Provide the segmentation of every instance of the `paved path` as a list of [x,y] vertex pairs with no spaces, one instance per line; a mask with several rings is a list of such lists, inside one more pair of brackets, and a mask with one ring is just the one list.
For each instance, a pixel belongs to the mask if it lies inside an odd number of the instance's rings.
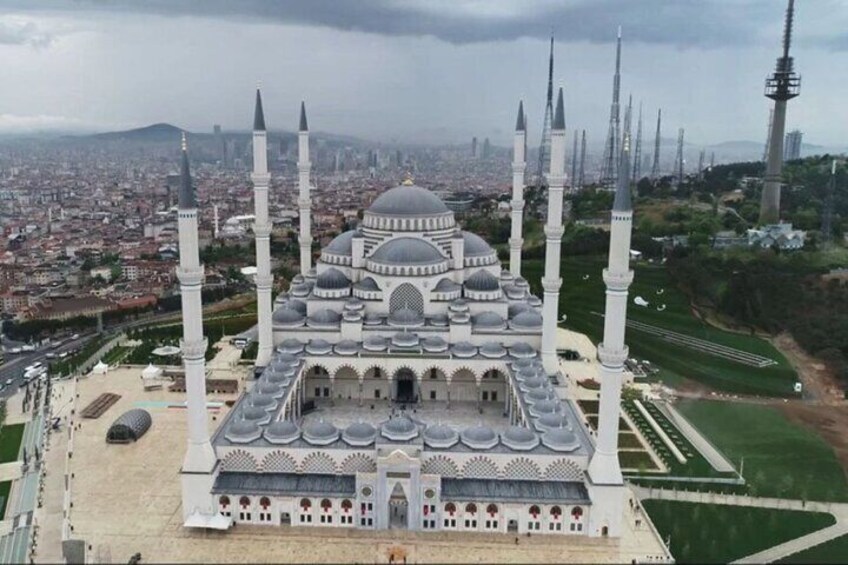
[[836,520],[836,524],[735,561],[735,563],[766,563],[776,561],[808,548],[831,540],[842,535],[848,534],[848,503],[821,502],[797,500],[708,493],[679,491],[632,486],[632,491],[641,499],[658,499],[699,503],[728,505],[830,513]]
[[658,408],[683,434],[704,457],[716,471],[723,472],[735,472],[734,468],[726,458],[684,417],[675,408],[672,404],[664,402],[656,402],[655,404]]

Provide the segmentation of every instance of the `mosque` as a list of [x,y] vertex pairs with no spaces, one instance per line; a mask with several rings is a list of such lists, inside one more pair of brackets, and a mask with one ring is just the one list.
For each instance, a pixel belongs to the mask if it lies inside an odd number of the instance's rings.
[[257,90],[253,139],[258,316],[257,376],[210,437],[207,425],[200,291],[204,272],[197,251],[197,206],[184,142],[179,210],[180,265],[189,438],[181,473],[184,526],[191,528],[225,529],[245,523],[275,527],[303,526],[372,529],[440,530],[618,537],[622,529],[625,489],[617,456],[627,294],[632,275],[628,264],[632,216],[627,170],[620,171],[612,218],[604,341],[599,346],[601,393],[598,434],[589,434],[566,393],[557,353],[565,141],[564,97],[560,89],[552,126],[543,297],[533,296],[520,272],[525,158],[525,114],[519,105],[514,141],[510,269],[503,269],[493,248],[477,235],[461,230],[453,214],[437,196],[409,180],[384,192],[368,207],[358,228],[341,234],[325,247],[313,267],[311,253],[309,136],[305,107],[301,105],[298,158],[300,271],[287,292],[271,300],[266,132],[261,96]]

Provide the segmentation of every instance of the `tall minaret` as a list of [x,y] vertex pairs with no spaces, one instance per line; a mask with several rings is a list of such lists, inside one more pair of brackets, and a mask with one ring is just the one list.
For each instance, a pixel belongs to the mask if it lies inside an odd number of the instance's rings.
[[253,133],[253,171],[251,178],[254,185],[255,213],[255,222],[253,227],[255,238],[257,272],[255,278],[257,294],[258,346],[256,367],[265,367],[270,361],[273,351],[272,318],[272,308],[271,295],[273,283],[270,260],[270,241],[271,225],[269,220],[268,197],[270,178],[267,162],[267,134],[260,90],[257,88],[256,94]]
[[607,140],[605,145],[604,160],[602,164],[601,184],[614,184],[616,181],[617,169],[619,157],[620,125],[620,78],[621,56],[621,28],[619,25],[617,37],[615,69],[613,80],[613,93],[610,114]]
[[298,159],[297,163],[299,196],[298,203],[300,218],[300,232],[299,236],[300,254],[300,268],[302,276],[309,276],[312,266],[311,249],[312,245],[311,224],[310,172],[311,166],[309,150],[309,136],[305,106],[305,102],[301,103],[298,137]]
[[782,178],[783,151],[787,101],[799,95],[801,78],[793,71],[793,58],[789,56],[794,9],[794,0],[789,0],[785,20],[782,55],[777,61],[775,72],[766,79],[765,96],[774,101],[773,117],[768,148],[768,156],[761,200],[759,223],[763,225],[777,223],[780,218],[780,194]]
[[563,195],[565,180],[564,164],[565,158],[565,128],[563,91],[560,87],[551,132],[551,152],[550,171],[548,177],[548,209],[547,222],[544,229],[546,237],[545,269],[542,284],[544,293],[542,340],[542,360],[547,374],[555,374],[558,368],[556,345],[559,293],[562,282],[560,277],[561,243],[564,230],[562,224]]
[[509,271],[516,277],[521,276],[521,260],[523,240],[522,235],[522,229],[524,202],[523,195],[526,164],[525,150],[526,146],[526,127],[523,106],[523,101],[520,101],[514,137],[512,172],[511,230],[511,236],[509,240],[510,254]]
[[537,174],[537,186],[541,186],[545,185],[545,173],[548,169],[550,165],[551,149],[551,125],[553,117],[553,80],[554,58],[554,38],[552,34],[550,42],[549,68],[546,101],[546,106],[544,116],[542,132],[542,138],[539,150],[539,158]]
[[203,334],[201,294],[204,271],[199,259],[197,203],[190,173],[185,134],[183,134],[181,175],[178,208],[179,262],[176,273],[180,283],[183,331],[181,347],[184,365],[187,403],[188,431],[188,443],[181,471],[183,517],[188,526],[189,516],[198,515],[202,518],[215,516],[217,512],[213,506],[211,492],[216,458],[210,442],[207,424],[205,370],[205,356],[207,341]]
[[623,480],[618,458],[618,441],[621,391],[623,378],[624,362],[628,356],[628,349],[625,343],[625,332],[628,290],[633,278],[633,272],[629,267],[630,242],[633,216],[629,180],[630,140],[625,135],[615,196],[611,215],[610,244],[608,266],[603,272],[603,278],[606,285],[606,301],[603,340],[597,347],[598,357],[601,363],[600,374],[601,385],[598,428],[595,450],[588,468],[590,487],[594,487],[593,508],[589,535],[600,535],[602,527],[607,526],[609,536],[619,536],[623,507]]

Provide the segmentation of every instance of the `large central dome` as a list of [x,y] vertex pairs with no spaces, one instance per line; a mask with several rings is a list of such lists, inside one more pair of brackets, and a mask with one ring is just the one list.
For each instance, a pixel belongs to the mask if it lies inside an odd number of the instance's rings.
[[378,197],[368,209],[369,213],[391,216],[428,216],[448,213],[449,209],[436,195],[424,188],[414,185],[401,185],[387,191]]

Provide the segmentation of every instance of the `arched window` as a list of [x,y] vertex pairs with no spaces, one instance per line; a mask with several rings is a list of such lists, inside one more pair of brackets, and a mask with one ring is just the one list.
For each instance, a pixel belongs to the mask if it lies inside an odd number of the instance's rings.
[[497,505],[493,504],[489,504],[486,510],[488,514],[492,517],[493,517],[498,513],[498,509]]
[[573,509],[571,513],[573,519],[575,520],[579,520],[582,518],[583,512],[582,508],[578,506]]
[[349,499],[345,499],[341,502],[341,506],[342,510],[346,513],[348,513],[351,511],[352,507],[352,503]]
[[223,495],[219,497],[219,505],[225,508],[229,507],[230,501],[229,496]]
[[455,514],[457,509],[455,504],[451,502],[450,502],[445,505],[445,512],[447,512],[451,517]]
[[260,500],[260,505],[263,510],[267,510],[270,507],[271,503],[269,498],[262,496]]
[[539,506],[536,505],[532,505],[529,510],[529,512],[533,517],[534,519],[538,517],[541,514]]
[[476,514],[477,510],[477,507],[475,503],[470,503],[466,505],[465,509],[465,513]]
[[559,520],[562,513],[561,508],[558,506],[553,506],[550,510],[550,514],[553,519],[555,520]]
[[309,499],[305,498],[300,500],[300,506],[303,512],[307,512],[310,510],[311,506],[311,502]]
[[332,504],[330,500],[328,499],[323,499],[321,502],[321,507],[324,512],[329,512],[332,508]]
[[239,501],[239,503],[241,507],[246,508],[250,506],[250,500],[247,496],[242,496]]

